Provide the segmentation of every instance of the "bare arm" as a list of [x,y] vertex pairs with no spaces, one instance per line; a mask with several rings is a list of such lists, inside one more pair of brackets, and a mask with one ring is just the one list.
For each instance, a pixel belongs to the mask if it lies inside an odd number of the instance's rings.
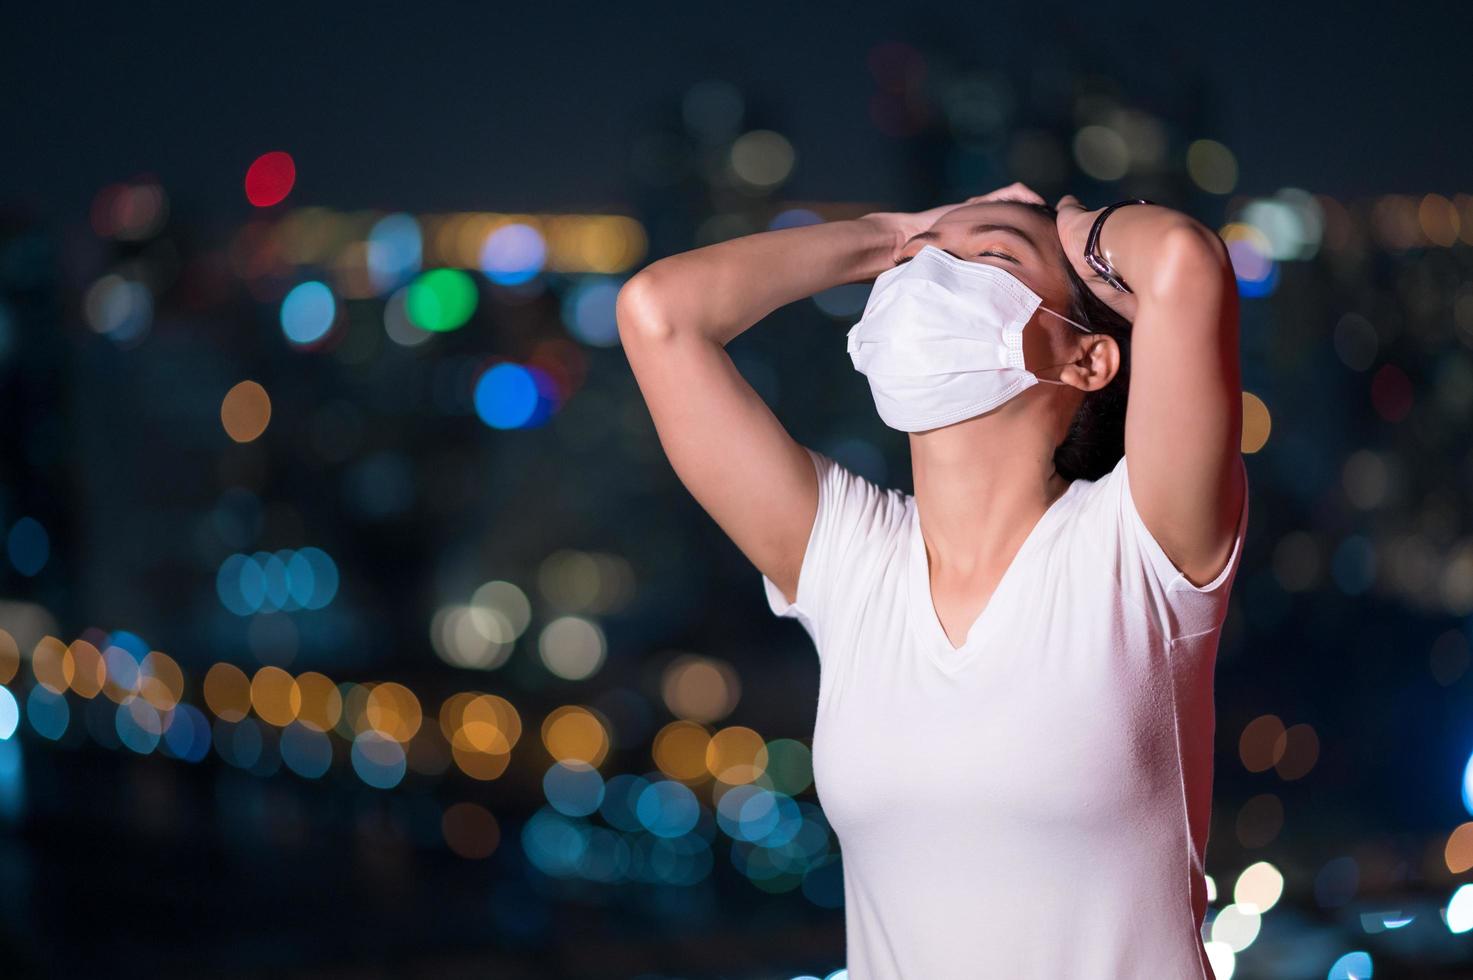
[[869,281],[892,264],[898,230],[869,217],[757,233],[678,254],[653,263],[628,280],[618,295],[616,315],[621,341],[666,453],[682,483],[752,563],[792,600],[819,501],[814,464],[732,363],[724,345],[777,308],[840,284]]
[[1186,215],[1161,206],[1137,205],[1120,208],[1107,217],[1100,234],[1101,251],[1135,293],[1118,293],[1081,261],[1083,238],[1095,216],[1067,197],[1060,202],[1060,233],[1072,262],[1094,291],[1132,321],[1131,362],[1125,441],[1130,489],[1143,522],[1188,580],[1201,586],[1216,577],[1228,560],[1245,488],[1239,469],[1242,425],[1237,286],[1225,246],[1215,232]]

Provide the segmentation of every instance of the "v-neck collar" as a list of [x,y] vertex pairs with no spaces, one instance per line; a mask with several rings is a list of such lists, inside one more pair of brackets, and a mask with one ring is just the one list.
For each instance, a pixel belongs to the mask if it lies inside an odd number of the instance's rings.
[[917,639],[927,656],[945,672],[954,673],[975,658],[982,644],[986,623],[999,600],[1007,600],[1004,590],[1015,575],[1015,570],[1061,518],[1068,498],[1075,492],[1080,482],[1077,478],[1048,508],[1030,531],[996,585],[988,601],[971,625],[961,647],[953,647],[939,619],[932,595],[927,555],[920,525],[919,510],[914,497],[910,499],[908,580],[911,610],[920,634]]

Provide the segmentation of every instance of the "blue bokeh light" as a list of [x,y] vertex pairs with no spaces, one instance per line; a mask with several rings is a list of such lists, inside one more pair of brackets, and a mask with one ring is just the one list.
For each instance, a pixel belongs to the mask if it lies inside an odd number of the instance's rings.
[[768,230],[776,230],[824,223],[824,219],[814,211],[804,208],[790,208],[779,212],[769,221]]
[[322,339],[330,331],[337,314],[337,304],[330,288],[324,283],[317,281],[308,281],[296,285],[286,296],[281,305],[280,318],[283,331],[288,340],[299,345],[309,345]]
[[294,611],[300,609],[321,609],[331,603],[338,589],[339,577],[335,562],[319,548],[306,547],[297,550],[285,549],[274,552],[259,552],[249,555],[234,552],[223,560],[216,574],[216,592],[222,604],[231,612],[241,616],[268,611]]
[[556,877],[574,877],[589,845],[589,826],[583,821],[566,816],[547,806],[543,806],[523,826],[521,837],[523,850],[530,862],[545,874]]
[[501,226],[486,237],[479,256],[481,269],[492,282],[504,286],[518,285],[533,279],[542,269],[546,259],[546,243],[541,234],[529,225],[515,222]]
[[7,555],[13,567],[22,574],[29,577],[38,573],[48,560],[50,552],[49,536],[43,526],[33,518],[28,516],[18,519],[6,535]]
[[585,879],[606,883],[616,883],[626,879],[631,869],[634,858],[631,847],[624,835],[607,827],[589,827],[587,843],[578,865],[578,871]]
[[207,754],[211,745],[211,735],[209,721],[200,710],[187,703],[181,703],[172,708],[159,751],[164,755],[190,762],[198,762]]
[[422,263],[423,241],[420,226],[414,217],[404,212],[388,215],[376,222],[369,233],[367,241],[367,261],[369,276],[374,290],[381,295],[388,293],[412,280],[420,270]]
[[598,770],[585,764],[557,762],[548,768],[543,779],[543,788],[550,805],[555,809],[568,816],[587,816],[598,810],[604,799],[605,789],[604,781]]
[[26,807],[26,783],[23,753],[19,740],[0,741],[0,817],[12,822],[19,821],[23,817]]
[[1370,980],[1373,976],[1373,964],[1370,954],[1364,951],[1353,951],[1340,956],[1329,970],[1327,976],[1327,980]]
[[1462,782],[1462,802],[1466,811],[1473,816],[1473,754],[1470,754],[1464,770]]
[[525,426],[536,414],[539,400],[538,386],[530,371],[522,365],[510,362],[503,362],[492,366],[477,380],[474,391],[474,402],[477,415],[489,426],[499,429],[512,429]]
[[607,276],[586,276],[566,292],[561,303],[561,314],[563,322],[572,335],[587,344],[602,347],[612,347],[618,343],[618,329],[615,313],[618,295],[623,284],[621,280]]
[[331,741],[325,733],[310,728],[294,721],[283,730],[280,741],[280,751],[284,764],[295,773],[307,778],[319,778],[327,772],[331,765],[333,755]]
[[640,795],[636,804],[636,812],[643,826],[651,833],[661,837],[674,838],[688,833],[696,824],[699,818],[699,804],[691,790],[683,784],[667,779],[663,779],[648,786]]
[[155,709],[146,702],[135,698],[115,712],[115,724],[117,735],[123,745],[141,755],[147,755],[158,747],[162,733],[162,722]]
[[608,779],[599,812],[609,824],[623,831],[641,831],[643,827],[636,810],[637,802],[640,795],[650,784],[649,780],[636,774],[620,773]]
[[139,658],[125,645],[115,642],[107,646],[102,652],[107,678],[110,684],[124,691],[137,691],[142,677]]
[[33,729],[43,737],[53,740],[58,740],[65,734],[70,718],[70,709],[65,697],[38,685],[29,692],[26,703],[26,715]]
[[262,741],[260,731],[255,721],[249,717],[233,723],[217,719],[213,725],[212,738],[216,752],[224,761],[233,766],[248,770],[258,762],[261,756]]
[[692,886],[707,878],[714,867],[714,857],[707,841],[695,834],[682,834],[673,837],[657,836],[643,838],[648,842],[644,864],[645,880],[679,886]]
[[20,715],[18,702],[9,688],[0,687],[0,740],[10,739],[18,727]]
[[379,789],[390,789],[399,784],[406,772],[407,762],[402,746],[397,742],[371,731],[365,731],[354,737],[351,755],[353,769],[366,784]]

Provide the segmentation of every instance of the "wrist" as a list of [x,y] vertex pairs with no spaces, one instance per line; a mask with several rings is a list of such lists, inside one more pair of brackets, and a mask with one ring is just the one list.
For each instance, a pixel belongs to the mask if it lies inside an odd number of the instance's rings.
[[870,213],[849,221],[855,230],[855,275],[851,282],[872,280],[882,272],[894,266],[895,259],[909,237],[907,232],[888,215],[881,213]]
[[[1166,244],[1170,239],[1173,249],[1180,248],[1183,240],[1205,240],[1201,236],[1216,238],[1215,233],[1184,213],[1159,204],[1146,203],[1118,207],[1106,214],[1107,209],[1100,209],[1091,228],[1094,239],[1094,255],[1121,281],[1135,291],[1149,283],[1167,251]],[[1086,258],[1086,265],[1095,265]],[[1087,242],[1085,252],[1090,250]]]
[[[1084,264],[1110,288],[1116,292],[1128,294],[1134,291],[1118,261],[1120,249],[1110,250],[1103,236],[1104,227],[1112,216],[1123,209],[1147,207],[1156,207],[1155,203],[1145,199],[1137,198],[1122,200],[1104,207],[1093,213],[1085,243],[1082,257]],[[1118,246],[1120,238],[1112,235],[1110,243]]]

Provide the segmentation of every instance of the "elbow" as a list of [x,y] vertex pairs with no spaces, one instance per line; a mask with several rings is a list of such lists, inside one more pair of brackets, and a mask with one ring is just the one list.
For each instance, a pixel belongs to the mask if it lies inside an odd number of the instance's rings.
[[1149,292],[1159,298],[1191,296],[1199,298],[1216,290],[1236,293],[1236,282],[1229,254],[1225,244],[1215,231],[1194,220],[1186,220],[1173,227],[1162,236],[1158,253],[1160,257],[1150,278]]
[[617,295],[615,313],[617,330],[622,344],[627,347],[638,341],[669,335],[669,319],[664,315],[650,266],[643,269],[624,282]]

